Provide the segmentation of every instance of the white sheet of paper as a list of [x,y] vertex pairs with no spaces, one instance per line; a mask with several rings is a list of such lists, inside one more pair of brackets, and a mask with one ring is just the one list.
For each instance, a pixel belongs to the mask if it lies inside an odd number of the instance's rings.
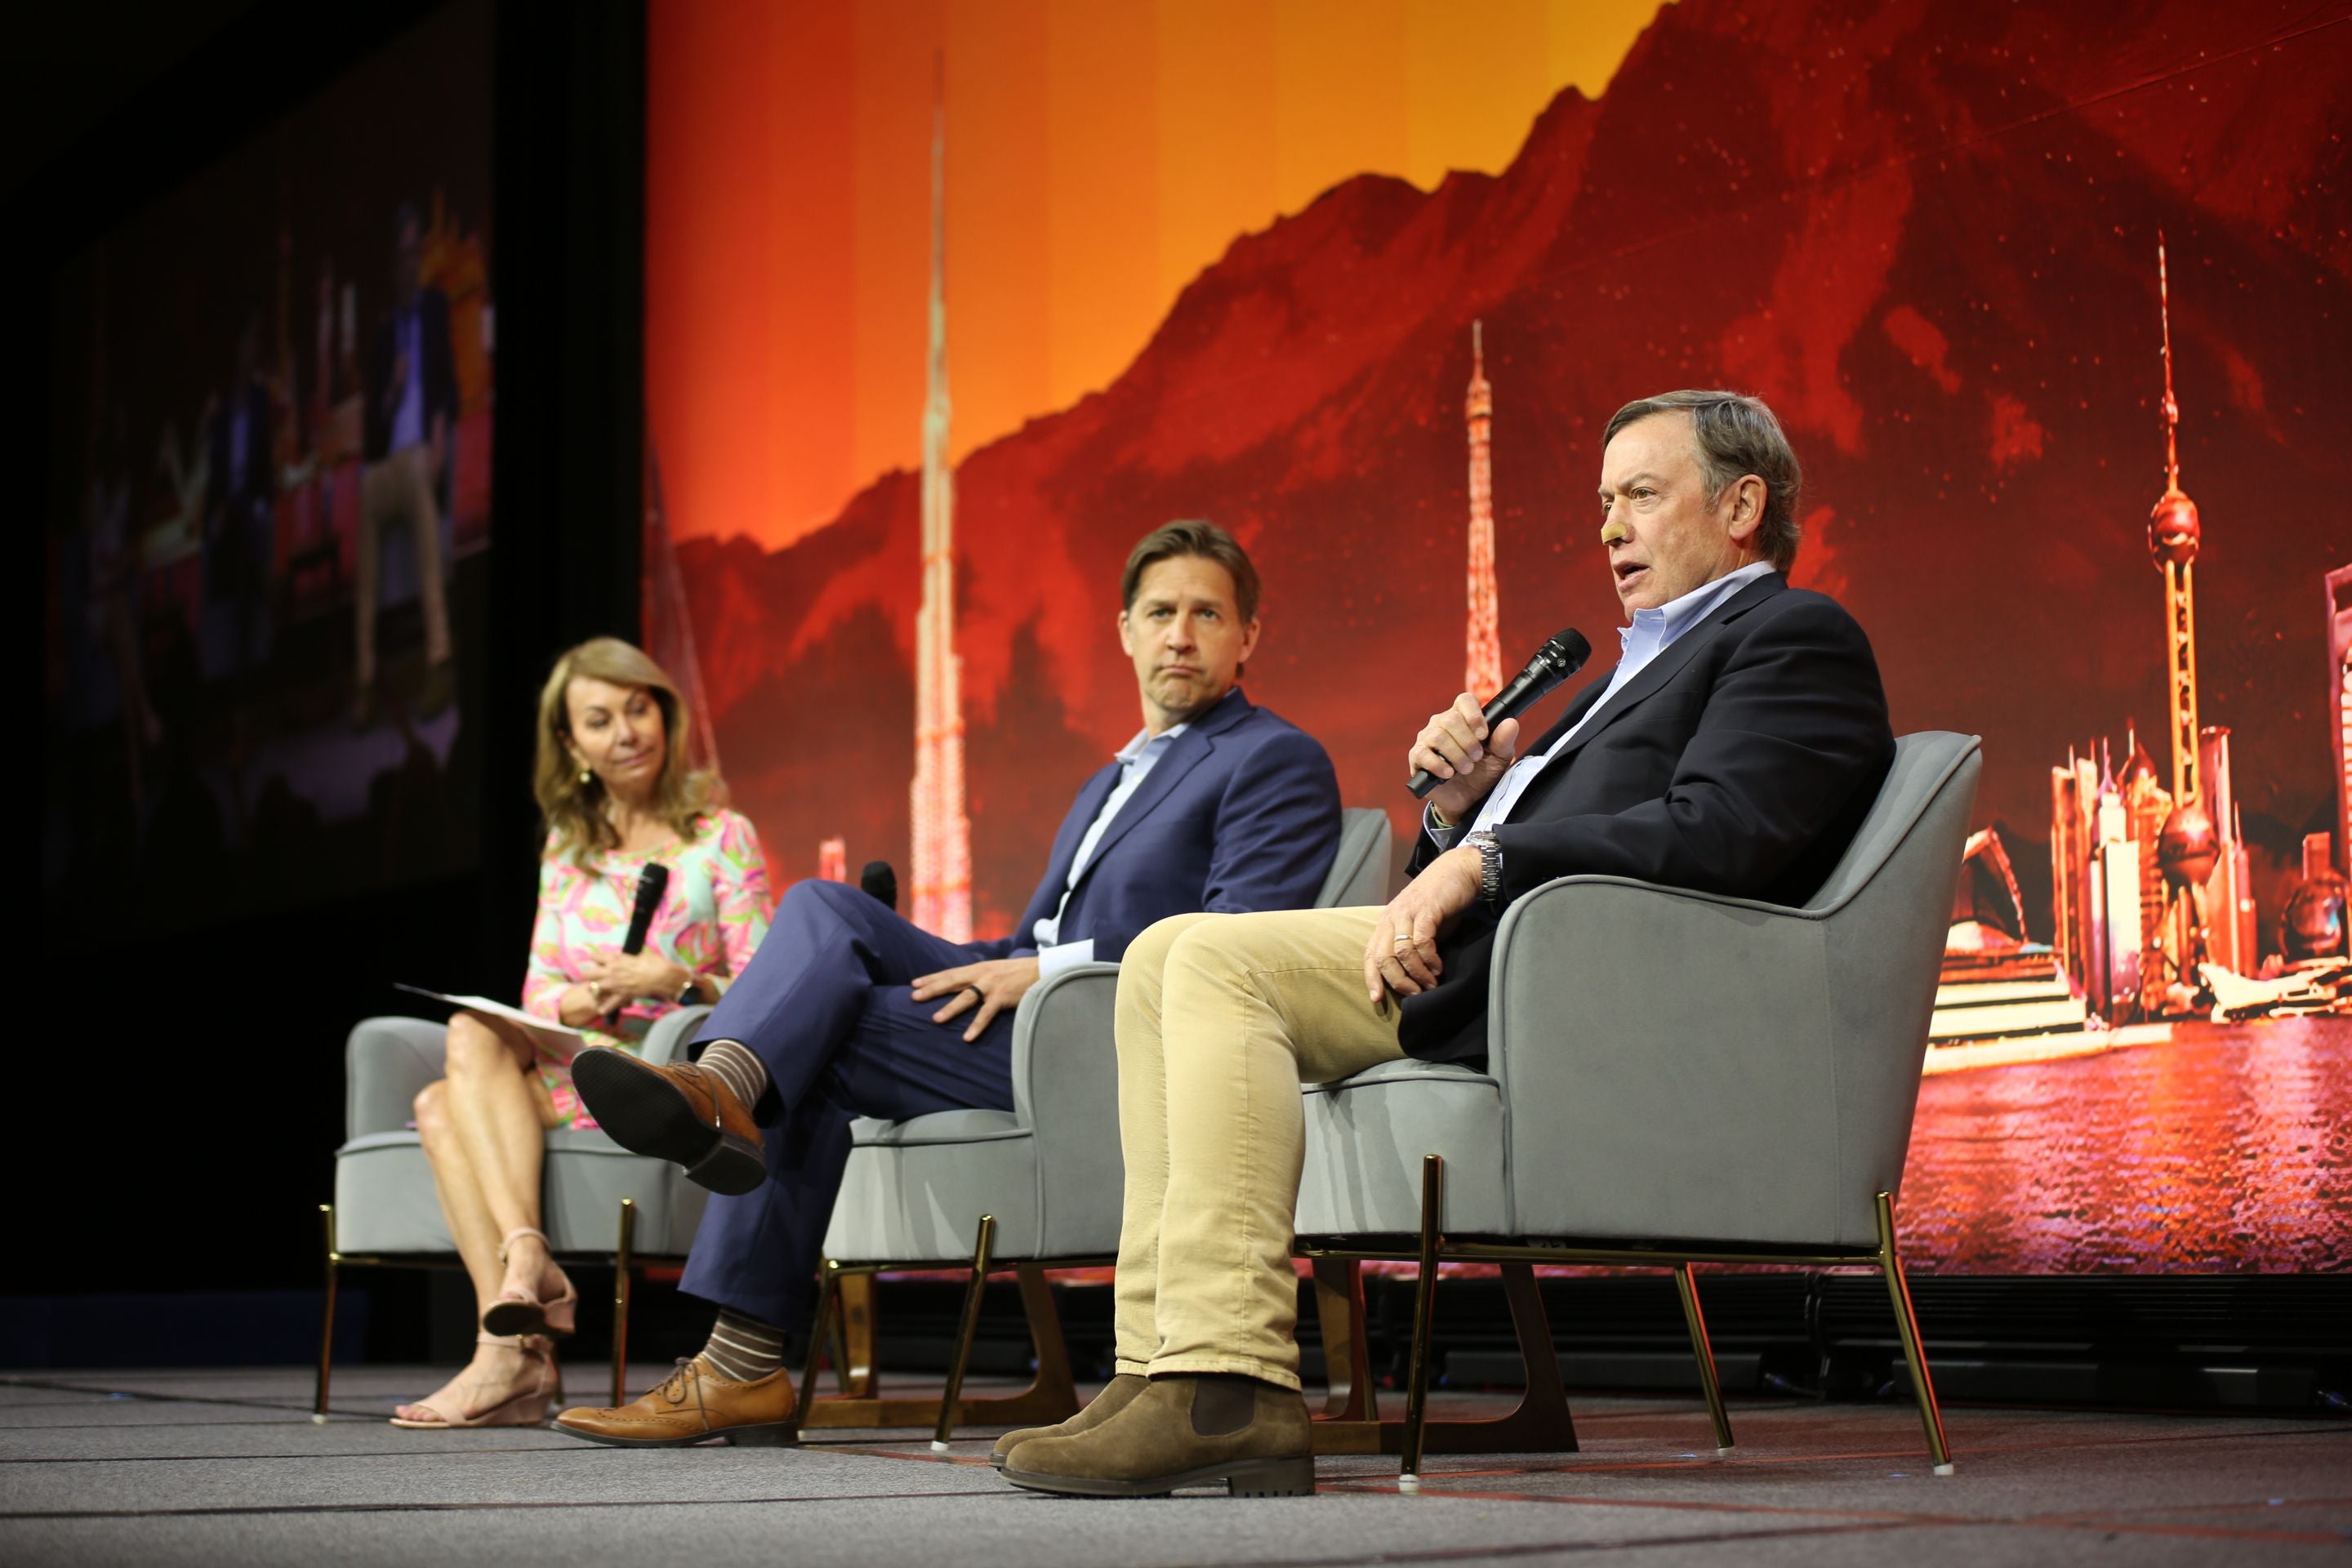
[[552,1048],[566,1056],[578,1049],[585,1038],[582,1031],[526,1013],[521,1009],[478,995],[443,993],[396,982],[398,989],[518,1025],[537,1037],[543,1037]]

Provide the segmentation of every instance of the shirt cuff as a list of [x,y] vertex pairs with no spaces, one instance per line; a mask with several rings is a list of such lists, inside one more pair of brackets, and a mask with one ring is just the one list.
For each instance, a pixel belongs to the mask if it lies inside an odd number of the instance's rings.
[[1042,947],[1037,953],[1041,981],[1093,960],[1095,945],[1092,938],[1081,941]]
[[1458,823],[1446,826],[1440,826],[1433,805],[1425,804],[1422,822],[1423,830],[1441,850],[1451,848],[1466,825]]

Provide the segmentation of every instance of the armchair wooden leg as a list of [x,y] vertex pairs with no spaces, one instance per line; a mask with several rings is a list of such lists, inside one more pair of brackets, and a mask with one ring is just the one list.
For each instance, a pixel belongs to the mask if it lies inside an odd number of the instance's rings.
[[995,1221],[992,1213],[981,1216],[977,1229],[971,1279],[931,1446],[933,1452],[945,1453],[950,1450],[949,1442],[957,1422],[961,1387],[977,1330],[992,1246]]
[[1879,1236],[1879,1260],[1890,1297],[1934,1468],[1937,1475],[1951,1475],[1954,1470],[1925,1352],[1899,1255],[1890,1194],[1883,1192],[1875,1195],[1876,1215]]
[[1378,1421],[1377,1394],[1370,1373],[1364,1323],[1365,1305],[1360,1259],[1318,1257],[1312,1263],[1318,1321],[1322,1334],[1328,1389],[1324,1417],[1331,1420]]
[[336,1249],[333,1206],[330,1205],[320,1206],[324,1233],[324,1300],[312,1423],[324,1425],[328,1419],[333,1338],[339,1281],[339,1257]]
[[803,1427],[811,1423],[820,1362],[823,1358],[840,1302],[841,1268],[835,1261],[828,1258],[820,1265],[818,1300],[812,1320],[797,1406]]
[[1422,1463],[1439,1255],[1443,1246],[1442,1229],[1444,1157],[1431,1152],[1423,1157],[1419,1264],[1399,1489],[1417,1491]]
[[1734,1442],[1720,1389],[1717,1370],[1706,1332],[1692,1266],[1685,1261],[1674,1269],[1677,1289],[1719,1455],[1730,1453]]
[[614,1307],[612,1353],[612,1405],[617,1408],[626,1403],[627,1332],[632,1281],[634,1230],[635,1213],[633,1198],[624,1197],[620,1205],[615,1260]]

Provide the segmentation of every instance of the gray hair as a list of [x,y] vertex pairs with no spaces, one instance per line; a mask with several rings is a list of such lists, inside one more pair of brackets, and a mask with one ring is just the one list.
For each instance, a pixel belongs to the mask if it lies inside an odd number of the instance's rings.
[[1612,416],[1603,436],[1603,447],[1626,426],[1654,415],[1681,411],[1691,414],[1696,452],[1712,503],[1732,484],[1751,473],[1763,480],[1768,493],[1756,539],[1759,549],[1776,571],[1788,572],[1796,556],[1801,533],[1795,511],[1801,481],[1801,465],[1772,410],[1759,398],[1724,390],[1683,389],[1630,402]]

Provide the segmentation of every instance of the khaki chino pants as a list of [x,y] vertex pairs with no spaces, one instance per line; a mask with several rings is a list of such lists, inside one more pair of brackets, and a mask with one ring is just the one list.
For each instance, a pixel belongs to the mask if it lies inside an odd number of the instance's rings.
[[376,624],[382,532],[386,529],[405,524],[411,534],[425,624],[427,666],[445,664],[452,655],[446,586],[442,577],[440,525],[433,447],[420,442],[394,452],[363,469],[353,559],[358,687],[363,690],[373,686],[377,672]]
[[1293,1226],[1305,1145],[1301,1083],[1329,1081],[1402,1057],[1393,1000],[1376,1011],[1365,994],[1361,958],[1381,910],[1362,909],[1179,916],[1153,924],[1128,947],[1122,960],[1116,1012],[1120,1129],[1127,1166],[1122,1235],[1116,1280],[1117,1370],[1123,1373],[1236,1373],[1297,1389]]

